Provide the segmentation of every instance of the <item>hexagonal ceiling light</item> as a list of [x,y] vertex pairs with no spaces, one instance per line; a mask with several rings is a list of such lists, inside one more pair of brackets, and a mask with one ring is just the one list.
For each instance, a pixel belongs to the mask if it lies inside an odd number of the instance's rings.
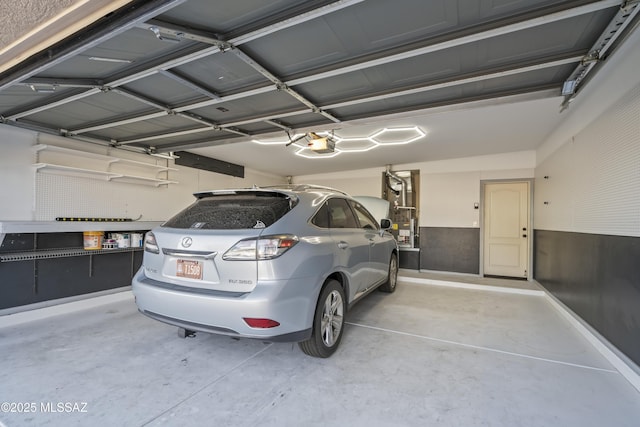
[[[368,136],[362,137],[342,137],[332,132],[320,132],[314,133],[312,138],[308,139],[307,134],[296,134],[291,136],[289,140],[278,139],[252,140],[252,142],[263,145],[294,145],[298,148],[295,152],[296,155],[310,159],[315,159],[332,158],[342,153],[356,153],[369,151],[382,146],[410,144],[426,136],[426,132],[417,126],[412,127],[384,128]],[[325,139],[323,147],[320,153],[314,142],[320,139]],[[330,140],[334,145],[330,150],[326,148],[326,140]]]

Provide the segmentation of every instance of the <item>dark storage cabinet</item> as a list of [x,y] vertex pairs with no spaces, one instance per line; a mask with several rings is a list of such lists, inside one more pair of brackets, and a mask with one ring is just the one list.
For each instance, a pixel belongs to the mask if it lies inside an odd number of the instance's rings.
[[88,250],[83,249],[83,231],[103,230],[107,232],[129,231],[144,232],[156,226],[157,222],[89,223],[75,223],[69,224],[34,222],[2,222],[0,228],[0,310],[101,291],[129,286],[133,276],[142,263],[142,248],[131,248]]

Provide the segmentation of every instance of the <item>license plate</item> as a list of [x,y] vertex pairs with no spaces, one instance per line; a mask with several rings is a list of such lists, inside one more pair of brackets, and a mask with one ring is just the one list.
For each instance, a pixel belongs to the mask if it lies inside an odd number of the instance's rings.
[[176,276],[181,277],[200,280],[202,279],[202,272],[203,270],[201,261],[195,261],[178,259],[177,262]]

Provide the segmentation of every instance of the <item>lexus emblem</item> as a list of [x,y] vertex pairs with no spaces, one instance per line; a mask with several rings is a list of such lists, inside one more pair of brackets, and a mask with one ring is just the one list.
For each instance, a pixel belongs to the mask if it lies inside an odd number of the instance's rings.
[[184,237],[181,243],[184,248],[188,248],[192,245],[192,241],[193,242],[191,237]]

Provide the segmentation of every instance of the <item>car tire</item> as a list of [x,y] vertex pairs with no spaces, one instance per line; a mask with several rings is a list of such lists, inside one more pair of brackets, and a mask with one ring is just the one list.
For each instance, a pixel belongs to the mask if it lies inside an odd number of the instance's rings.
[[397,283],[398,267],[398,261],[397,256],[394,252],[391,256],[389,264],[388,275],[386,282],[382,284],[379,288],[380,291],[388,293],[392,293],[395,291]]
[[307,340],[299,343],[299,347],[304,353],[313,357],[326,358],[332,355],[338,347],[342,337],[344,328],[344,319],[346,312],[346,302],[343,288],[337,280],[328,280],[322,290],[319,297],[314,316],[312,336]]

